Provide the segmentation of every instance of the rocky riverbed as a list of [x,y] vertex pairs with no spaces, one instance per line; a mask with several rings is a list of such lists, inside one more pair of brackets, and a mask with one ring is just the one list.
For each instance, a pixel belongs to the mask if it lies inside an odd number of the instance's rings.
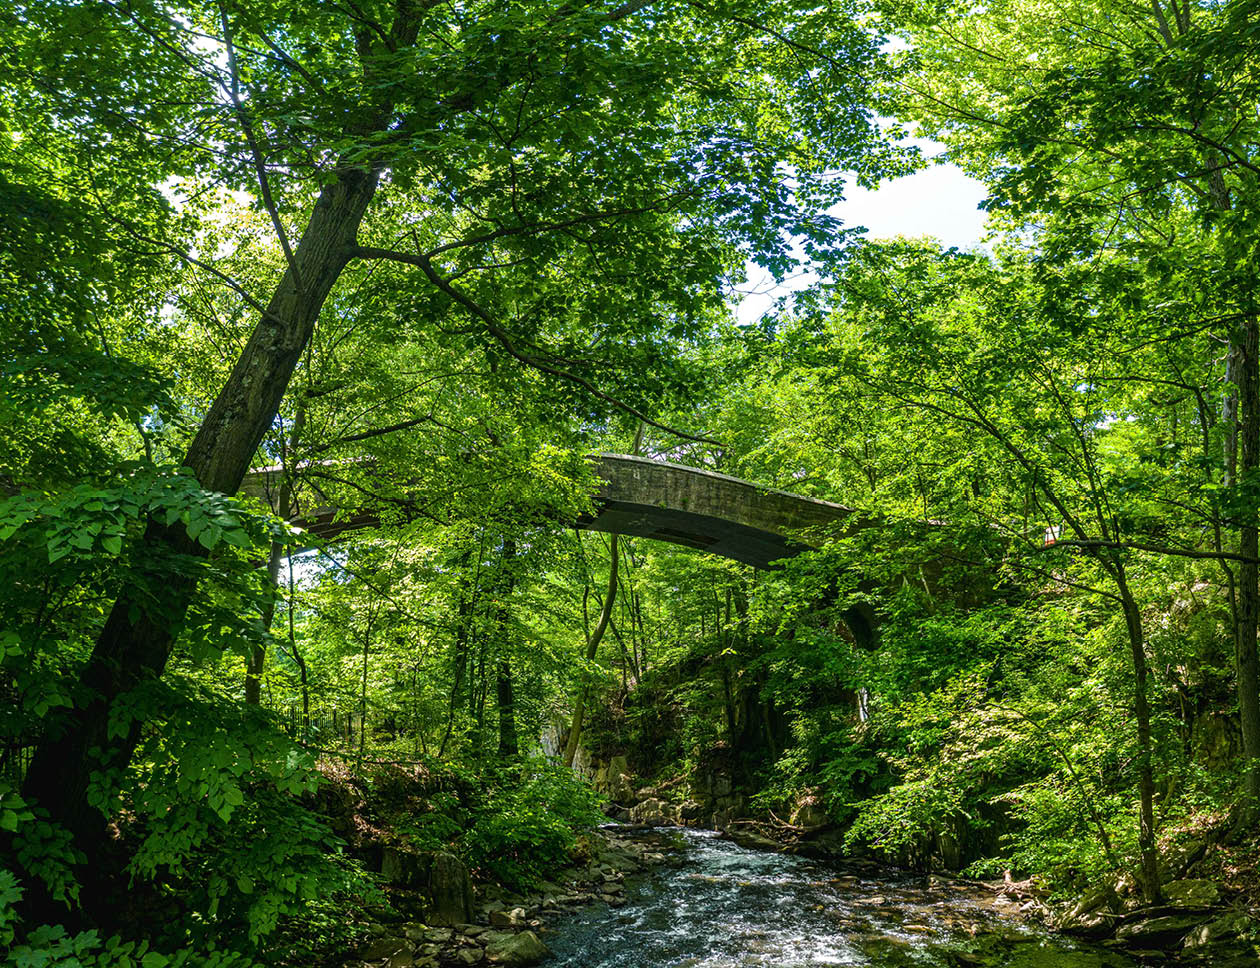
[[[436,968],[447,965],[553,965],[560,968],[673,968],[852,966],[940,968],[1122,968],[1170,962],[1187,955],[1179,945],[1133,952],[1122,942],[1101,945],[1057,935],[1041,923],[1022,893],[940,876],[905,873],[863,861],[838,862],[743,846],[710,830],[611,827],[591,842],[587,860],[524,895],[485,885],[466,900],[466,918],[447,925],[418,920],[374,926],[374,936],[358,953],[357,961],[382,968]],[[1233,967],[1256,963],[1239,954],[1220,961],[1213,953],[1198,963]]]
[[546,940],[553,927],[581,909],[611,910],[627,904],[626,878],[639,875],[638,885],[649,883],[645,876],[655,868],[665,866],[678,849],[678,843],[659,842],[649,836],[610,829],[590,839],[587,860],[557,873],[554,880],[541,883],[535,892],[520,895],[491,884],[475,888],[451,869],[434,876],[440,867],[423,855],[412,855],[423,860],[386,857],[385,870],[404,890],[395,893],[395,902],[405,909],[406,886],[416,887],[423,896],[415,910],[424,912],[423,918],[371,925],[371,938],[356,954],[355,962],[386,968],[436,968],[440,965],[488,965],[521,966],[536,964],[552,956]]

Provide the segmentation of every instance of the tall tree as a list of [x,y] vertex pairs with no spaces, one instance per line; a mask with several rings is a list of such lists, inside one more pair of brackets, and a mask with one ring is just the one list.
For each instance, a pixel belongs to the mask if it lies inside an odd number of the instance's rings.
[[1183,331],[1215,322],[1225,329],[1229,347],[1219,397],[1224,423],[1215,451],[1227,493],[1220,512],[1234,536],[1236,583],[1235,638],[1239,714],[1248,766],[1245,782],[1251,815],[1260,801],[1260,657],[1256,648],[1260,617],[1260,509],[1252,496],[1260,461],[1260,363],[1256,348],[1259,323],[1254,297],[1257,210],[1260,200],[1260,129],[1253,106],[1257,98],[1256,8],[1246,1],[1204,5],[1118,0],[1088,0],[1053,6],[1005,0],[983,9],[905,6],[893,13],[912,41],[916,72],[902,87],[909,113],[950,147],[950,156],[990,186],[991,206],[1010,226],[1035,226],[1047,259],[1061,259],[1082,252],[1125,252],[1165,283],[1182,274],[1198,275],[1197,291],[1176,308],[1162,304]]

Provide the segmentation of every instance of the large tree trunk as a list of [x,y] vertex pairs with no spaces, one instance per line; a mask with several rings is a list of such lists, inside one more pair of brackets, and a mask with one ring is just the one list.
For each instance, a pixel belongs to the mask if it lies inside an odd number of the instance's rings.
[[1148,674],[1142,622],[1139,608],[1128,587],[1123,565],[1117,563],[1113,574],[1121,597],[1134,670],[1135,696],[1134,705],[1137,722],[1139,784],[1139,846],[1143,895],[1150,904],[1159,900],[1160,887],[1153,807],[1154,792],[1151,721],[1148,693]]
[[[1246,505],[1239,527],[1238,551],[1243,560],[1239,568],[1237,629],[1235,638],[1237,687],[1243,753],[1246,760],[1243,815],[1247,820],[1255,817],[1260,800],[1260,658],[1257,651],[1257,636],[1260,631],[1260,573],[1256,561],[1260,553],[1260,532],[1257,509]],[[1230,357],[1237,360],[1234,381],[1238,396],[1239,486],[1245,490],[1254,486],[1260,465],[1260,323],[1254,315],[1248,315],[1236,330]]]
[[[125,593],[116,599],[81,678],[92,693],[36,749],[23,788],[24,795],[48,811],[52,821],[66,827],[85,859],[84,871],[103,875],[109,867],[102,862],[109,843],[105,813],[88,799],[93,776],[127,769],[138,742],[141,724],[133,721],[121,736],[109,729],[116,698],[160,677],[169,658],[174,629],[187,610],[197,579],[172,566],[179,557],[205,557],[206,551],[179,526],[169,527],[151,521],[134,556],[146,569],[144,594]],[[379,180],[376,171],[348,170],[322,190],[294,256],[303,285],[300,290],[287,270],[225,385],[213,403],[183,462],[205,489],[231,494],[238,488],[263,437],[272,422],[328,294],[351,256],[359,226]],[[85,902],[93,901],[91,887],[84,885]]]
[[498,755],[503,758],[515,758],[520,754],[516,726],[514,690],[509,656],[505,653],[499,657],[496,672],[496,693],[499,729]]
[[[1244,498],[1242,518],[1238,523],[1238,552],[1244,559],[1239,568],[1235,616],[1236,678],[1240,726],[1245,764],[1240,829],[1246,829],[1260,813],[1260,653],[1257,646],[1260,622],[1260,572],[1255,561],[1260,550],[1260,512]],[[1245,493],[1260,466],[1260,321],[1254,311],[1250,288],[1241,293],[1245,313],[1231,331],[1226,363],[1226,397],[1222,416],[1226,438],[1224,458],[1226,490]],[[1209,202],[1219,213],[1232,210],[1231,193],[1224,177],[1224,166],[1209,151],[1207,161]]]
[[518,756],[519,748],[516,725],[516,707],[510,661],[510,652],[513,638],[510,633],[509,605],[516,582],[515,566],[516,546],[514,539],[503,539],[501,572],[498,581],[500,592],[500,598],[496,623],[499,654],[495,665],[496,699],[499,738],[497,752],[501,758],[514,758]]
[[[457,615],[457,624],[453,641],[451,669],[452,677],[445,728],[439,751],[439,756],[445,755],[447,747],[453,732],[456,711],[461,705],[468,663],[468,649],[475,602],[476,588],[461,587]],[[460,563],[461,568],[466,567],[467,555]]]

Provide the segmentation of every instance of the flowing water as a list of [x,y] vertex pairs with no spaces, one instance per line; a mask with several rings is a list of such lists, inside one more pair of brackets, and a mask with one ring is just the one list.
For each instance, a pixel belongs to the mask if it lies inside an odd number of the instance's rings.
[[599,903],[554,924],[546,939],[556,955],[547,964],[556,968],[699,968],[827,966],[915,966],[919,968],[1128,968],[1135,963],[1108,951],[1071,944],[1015,918],[1013,905],[998,904],[985,892],[926,877],[864,868],[858,871],[800,857],[744,849],[709,832],[689,830],[663,836],[678,838],[669,863],[626,883],[626,906],[614,909]]

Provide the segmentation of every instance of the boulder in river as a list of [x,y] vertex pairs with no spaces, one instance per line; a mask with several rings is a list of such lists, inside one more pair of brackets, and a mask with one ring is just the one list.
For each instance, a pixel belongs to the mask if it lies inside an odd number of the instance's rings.
[[390,958],[403,951],[410,952],[411,946],[407,939],[392,937],[385,937],[372,940],[357,953],[364,961],[375,961]]
[[683,802],[679,807],[679,815],[682,820],[686,822],[696,822],[702,819],[706,812],[705,804],[700,801],[692,799]]
[[1073,907],[1058,918],[1056,926],[1061,931],[1079,936],[1097,938],[1108,934],[1116,921],[1119,908],[1119,900],[1114,891],[1104,888],[1089,893],[1081,897]]
[[781,847],[779,843],[755,831],[732,827],[726,831],[727,835],[733,842],[748,849],[766,851],[779,851]]
[[1184,944],[1186,949],[1196,950],[1224,943],[1232,942],[1247,932],[1251,925],[1246,915],[1235,912],[1227,914],[1196,927],[1186,936]]
[[502,927],[513,927],[525,925],[527,914],[524,908],[518,907],[510,910],[499,910],[490,912],[489,919],[491,926]]
[[514,968],[536,964],[551,954],[550,950],[537,936],[533,931],[526,930],[515,934],[503,932],[489,933],[483,936],[486,941],[486,958],[493,964],[508,966]]

